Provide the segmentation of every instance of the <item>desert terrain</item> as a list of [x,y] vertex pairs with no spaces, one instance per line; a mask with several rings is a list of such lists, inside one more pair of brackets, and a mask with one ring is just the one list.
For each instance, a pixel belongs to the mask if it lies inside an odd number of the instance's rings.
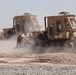
[[19,54],[18,56],[17,54],[11,55],[13,54],[9,55],[11,54],[6,55],[8,54],[1,54],[0,57],[0,75],[76,75],[76,54],[60,53],[51,53],[53,54],[49,53],[51,54],[27,54],[23,55],[25,54],[21,55]]
[[[13,40],[10,39],[6,40],[1,40],[0,43],[0,75],[76,75],[76,56],[75,51],[76,53],[75,49],[67,48],[69,49],[65,48],[57,48],[59,47],[55,48],[56,47],[52,48],[54,47],[48,48],[34,48],[34,49],[33,51],[31,46],[18,47],[17,49],[16,44],[16,38],[14,37],[15,40],[11,39]],[[42,52],[43,51],[45,52]]]

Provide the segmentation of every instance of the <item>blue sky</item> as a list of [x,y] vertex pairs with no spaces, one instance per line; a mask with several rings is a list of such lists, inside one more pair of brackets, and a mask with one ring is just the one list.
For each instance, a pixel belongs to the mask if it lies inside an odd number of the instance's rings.
[[57,15],[59,12],[63,11],[67,11],[73,14],[76,14],[76,0],[0,0],[0,29],[4,28],[8,28],[13,26],[13,17],[19,15],[23,15],[24,13],[29,12],[36,15],[38,20],[39,24],[43,26],[44,24],[44,20],[43,20],[45,16],[51,15],[49,16],[53,15]]

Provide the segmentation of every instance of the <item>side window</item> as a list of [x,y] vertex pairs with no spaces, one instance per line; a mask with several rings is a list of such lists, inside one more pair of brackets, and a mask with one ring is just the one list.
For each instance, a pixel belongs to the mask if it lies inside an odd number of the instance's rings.
[[22,28],[24,31],[25,21],[25,20],[22,20]]
[[19,28],[19,23],[17,23],[16,25],[16,29],[19,33],[20,26]]
[[53,34],[53,25],[50,25],[49,28],[49,32],[50,36],[53,36],[54,32]]
[[61,29],[61,22],[60,21],[56,21],[56,30],[58,33]]

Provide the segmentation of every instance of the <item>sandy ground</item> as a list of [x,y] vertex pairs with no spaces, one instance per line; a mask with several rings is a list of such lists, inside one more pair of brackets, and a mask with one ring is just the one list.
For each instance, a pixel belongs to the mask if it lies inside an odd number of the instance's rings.
[[2,54],[0,56],[0,75],[76,75],[76,54],[68,53],[52,53],[48,54],[25,54],[27,55],[22,54],[24,55],[20,54],[22,55],[18,54],[20,55],[14,54],[15,55],[9,54],[4,54],[6,55]]
[[8,40],[0,40],[0,75],[76,75],[76,51],[74,48],[73,50],[69,48],[68,49],[66,48],[53,48],[55,47],[49,48],[45,50],[45,48],[42,50],[45,51],[41,54],[38,53],[39,50],[39,52],[43,49],[41,48],[39,49],[38,47],[37,49],[35,48],[34,52],[35,52],[37,53],[33,53],[32,48],[33,47],[27,46],[23,48],[23,47],[16,48],[16,38],[15,36],[13,40],[12,38]]

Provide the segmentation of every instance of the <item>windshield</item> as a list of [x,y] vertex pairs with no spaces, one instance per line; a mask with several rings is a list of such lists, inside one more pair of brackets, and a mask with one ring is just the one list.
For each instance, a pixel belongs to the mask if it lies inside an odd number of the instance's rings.
[[76,21],[75,17],[69,17],[68,19],[70,24],[72,28],[76,28]]

